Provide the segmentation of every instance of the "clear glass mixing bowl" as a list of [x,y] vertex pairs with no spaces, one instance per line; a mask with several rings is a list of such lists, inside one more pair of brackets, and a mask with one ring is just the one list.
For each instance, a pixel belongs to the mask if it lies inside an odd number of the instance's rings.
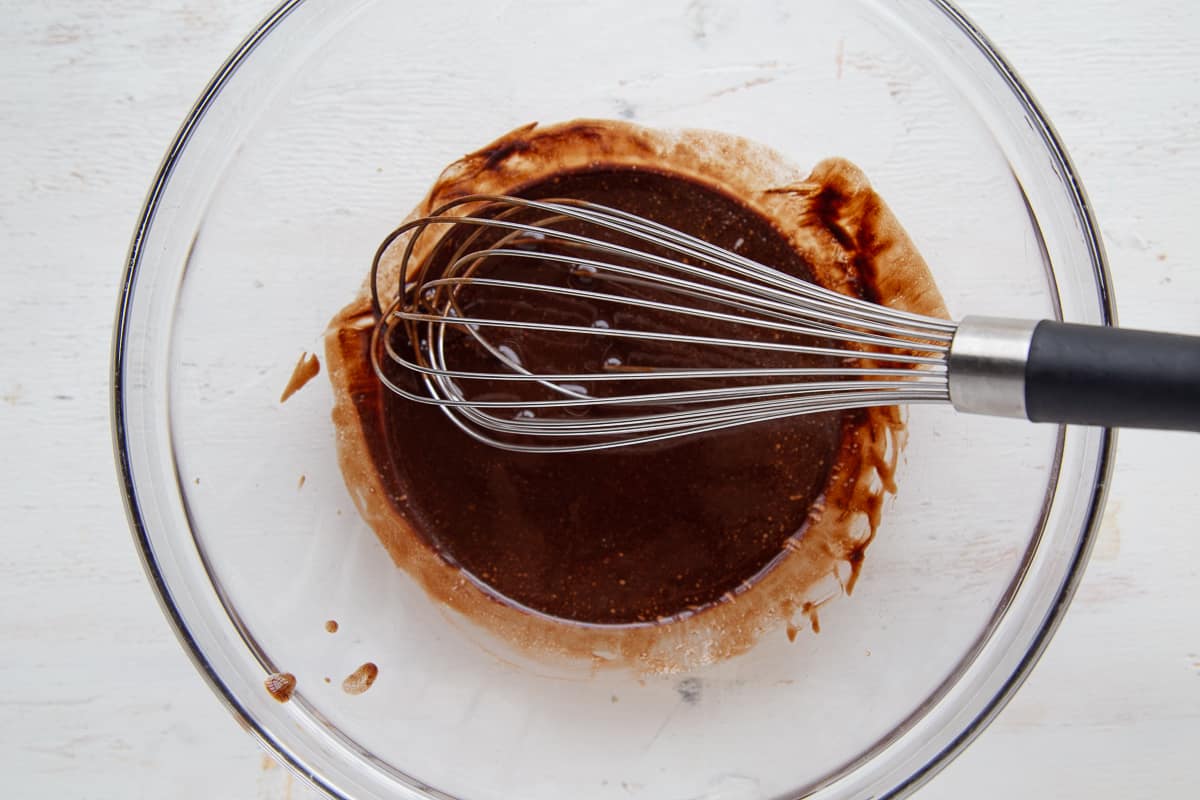
[[[214,690],[253,734],[298,772],[334,796],[543,800],[644,797],[670,800],[893,796],[920,785],[977,734],[1026,676],[1072,595],[1098,520],[1114,442],[1108,431],[959,416],[948,408],[914,408],[898,486],[854,596],[824,607],[821,632],[768,636],[747,654],[693,674],[644,679],[618,670],[570,672],[494,656],[477,630],[436,607],[392,562],[353,509],[336,464],[328,385],[322,376],[282,406],[279,395],[301,350],[318,351],[326,321],[356,292],[377,242],[419,199],[443,165],[521,123],[590,116],[736,132],[773,146],[804,166],[836,154],[862,165],[925,255],[954,313],[1045,316],[1095,324],[1113,321],[1102,247],[1073,167],[1029,94],[980,33],[950,5],[939,1],[647,0],[405,3],[376,0],[309,0],[281,5],[224,65],[187,118],[151,191],[132,246],[115,332],[114,435],[132,527],[169,619]],[[357,698],[342,693],[340,679],[367,660],[381,668],[375,687]],[[300,679],[293,702],[278,704],[263,689],[264,676],[279,669]]]

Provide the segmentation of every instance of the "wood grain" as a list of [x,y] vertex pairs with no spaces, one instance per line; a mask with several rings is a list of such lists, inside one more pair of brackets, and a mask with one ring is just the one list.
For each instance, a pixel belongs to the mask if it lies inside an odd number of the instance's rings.
[[[208,76],[271,4],[225,0],[165,0],[152,8],[126,0],[23,5],[6,0],[0,35],[0,239],[0,336],[6,355],[0,377],[0,508],[7,540],[0,558],[0,767],[13,797],[135,798],[300,798],[314,796],[257,749],[209,693],[168,630],[141,572],[118,499],[108,429],[109,330],[128,237],[161,153]],[[1195,535],[1200,499],[1194,485],[1196,437],[1125,431],[1101,539],[1079,596],[1045,657],[1019,695],[969,751],[917,795],[925,800],[947,798],[1189,796],[1196,790],[1195,754],[1200,735],[1200,538]],[[1105,232],[1123,325],[1200,333],[1200,269],[1196,268],[1200,124],[1200,8],[1185,2],[1097,0],[1084,4],[1046,4],[1029,0],[963,0],[963,6],[1000,46],[1039,97],[1073,155]]]

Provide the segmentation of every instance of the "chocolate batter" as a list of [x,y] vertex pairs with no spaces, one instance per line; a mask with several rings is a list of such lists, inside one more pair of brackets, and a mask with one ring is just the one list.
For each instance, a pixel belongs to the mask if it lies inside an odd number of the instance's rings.
[[[831,596],[852,590],[878,526],[904,438],[898,411],[879,407],[848,415],[798,418],[625,451],[572,455],[516,455],[479,445],[453,427],[439,410],[407,404],[385,392],[369,364],[369,341],[376,321],[367,287],[333,319],[325,342],[339,460],[352,499],[393,559],[456,621],[466,621],[546,663],[550,655],[657,672],[692,669],[743,652],[769,630],[794,636],[802,625],[817,630],[816,608]],[[578,120],[549,126],[526,125],[449,165],[411,216],[422,217],[449,200],[476,193],[579,197],[617,205],[691,232],[825,286],[913,312],[944,316],[945,309],[928,269],[890,211],[855,166],[833,158],[803,172],[774,151],[744,139],[709,131],[656,131],[616,120]],[[628,366],[680,357],[668,348],[602,338],[558,348],[522,330],[505,341],[531,369],[594,368],[612,358]],[[526,303],[511,296],[490,309],[481,297],[470,313],[567,315],[577,320],[637,323],[615,309]],[[380,263],[382,300],[394,298],[403,240],[389,248]],[[450,343],[458,366],[470,365],[471,348]],[[414,265],[425,264],[430,249],[422,243],[414,252]],[[728,358],[750,358],[750,351],[733,350]],[[479,643],[506,652],[494,639]]]
[[[745,586],[781,552],[788,538],[802,534],[812,504],[823,489],[843,434],[842,414],[815,415],[717,432],[655,447],[563,455],[514,453],[491,448],[466,437],[439,409],[388,394],[380,411],[389,442],[395,488],[418,532],[444,556],[509,601],[564,619],[605,624],[643,622],[694,612]],[[811,281],[812,271],[770,222],[736,199],[681,177],[646,171],[605,169],[556,176],[519,191],[524,198],[568,197],[601,203],[650,218]],[[633,365],[676,363],[692,366],[702,357],[692,346],[518,331],[505,331],[493,341],[519,354],[525,366],[542,372],[597,370],[605,361]],[[649,312],[573,299],[492,290],[464,308],[468,316],[658,328],[713,333],[712,325],[673,316],[649,321]],[[720,358],[754,367],[773,361],[798,366],[816,360],[741,349],[719,354]],[[495,370],[495,363],[473,355],[466,336],[448,343],[448,360],[468,369]],[[490,260],[486,277],[528,278],[538,262]],[[512,393],[513,383],[471,387],[487,397]],[[665,300],[661,293],[641,291],[643,298]],[[438,252],[453,253],[458,242],[447,242]],[[750,328],[741,335],[761,338]]]

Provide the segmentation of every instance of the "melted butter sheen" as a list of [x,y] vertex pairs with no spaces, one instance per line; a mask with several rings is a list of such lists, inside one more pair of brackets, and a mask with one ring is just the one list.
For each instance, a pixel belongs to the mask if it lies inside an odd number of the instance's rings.
[[[840,415],[809,416],[723,431],[650,448],[579,454],[515,454],[480,445],[457,429],[440,410],[388,394],[374,411],[391,462],[381,471],[399,510],[446,561],[472,574],[500,599],[567,620],[605,624],[627,624],[685,615],[727,599],[771,564],[791,536],[801,535],[812,505],[822,493],[850,420]],[[680,177],[642,171],[612,169],[562,175],[528,186],[521,194],[527,197],[569,196],[615,206],[659,221],[798,276],[810,279],[810,271],[770,222],[735,199]],[[547,370],[654,361],[688,363],[688,354],[663,346],[621,344],[599,337],[585,344],[543,340],[518,331],[499,343],[532,369]],[[623,318],[621,309],[563,304],[515,294],[481,301],[471,313],[543,319],[567,319],[597,326],[651,324],[656,320]],[[498,274],[531,268],[528,262],[493,265]],[[471,349],[462,344],[459,363],[471,366]],[[764,363],[764,355],[747,352],[729,355]],[[512,389],[496,385],[496,395]],[[805,361],[791,355],[791,366]]]

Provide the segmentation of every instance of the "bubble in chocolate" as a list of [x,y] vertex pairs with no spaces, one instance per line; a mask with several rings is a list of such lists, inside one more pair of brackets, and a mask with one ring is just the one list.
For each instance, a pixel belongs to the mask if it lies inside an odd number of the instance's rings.
[[[590,395],[587,388],[581,384],[571,383],[562,383],[558,385],[560,389],[567,394],[570,399],[587,399]],[[563,412],[568,415],[574,417],[585,417],[589,412],[589,406],[585,405],[567,405],[563,407]]]
[[516,238],[510,241],[508,246],[518,250],[533,251],[542,249],[542,242],[546,239],[546,235],[542,231],[532,230],[523,232]]
[[583,287],[587,287],[593,284],[598,272],[597,268],[589,264],[574,264],[571,269],[570,274],[570,281],[572,285]]
[[522,361],[520,355],[513,347],[508,344],[499,344],[496,348],[506,366],[513,367],[518,367],[522,366]]

